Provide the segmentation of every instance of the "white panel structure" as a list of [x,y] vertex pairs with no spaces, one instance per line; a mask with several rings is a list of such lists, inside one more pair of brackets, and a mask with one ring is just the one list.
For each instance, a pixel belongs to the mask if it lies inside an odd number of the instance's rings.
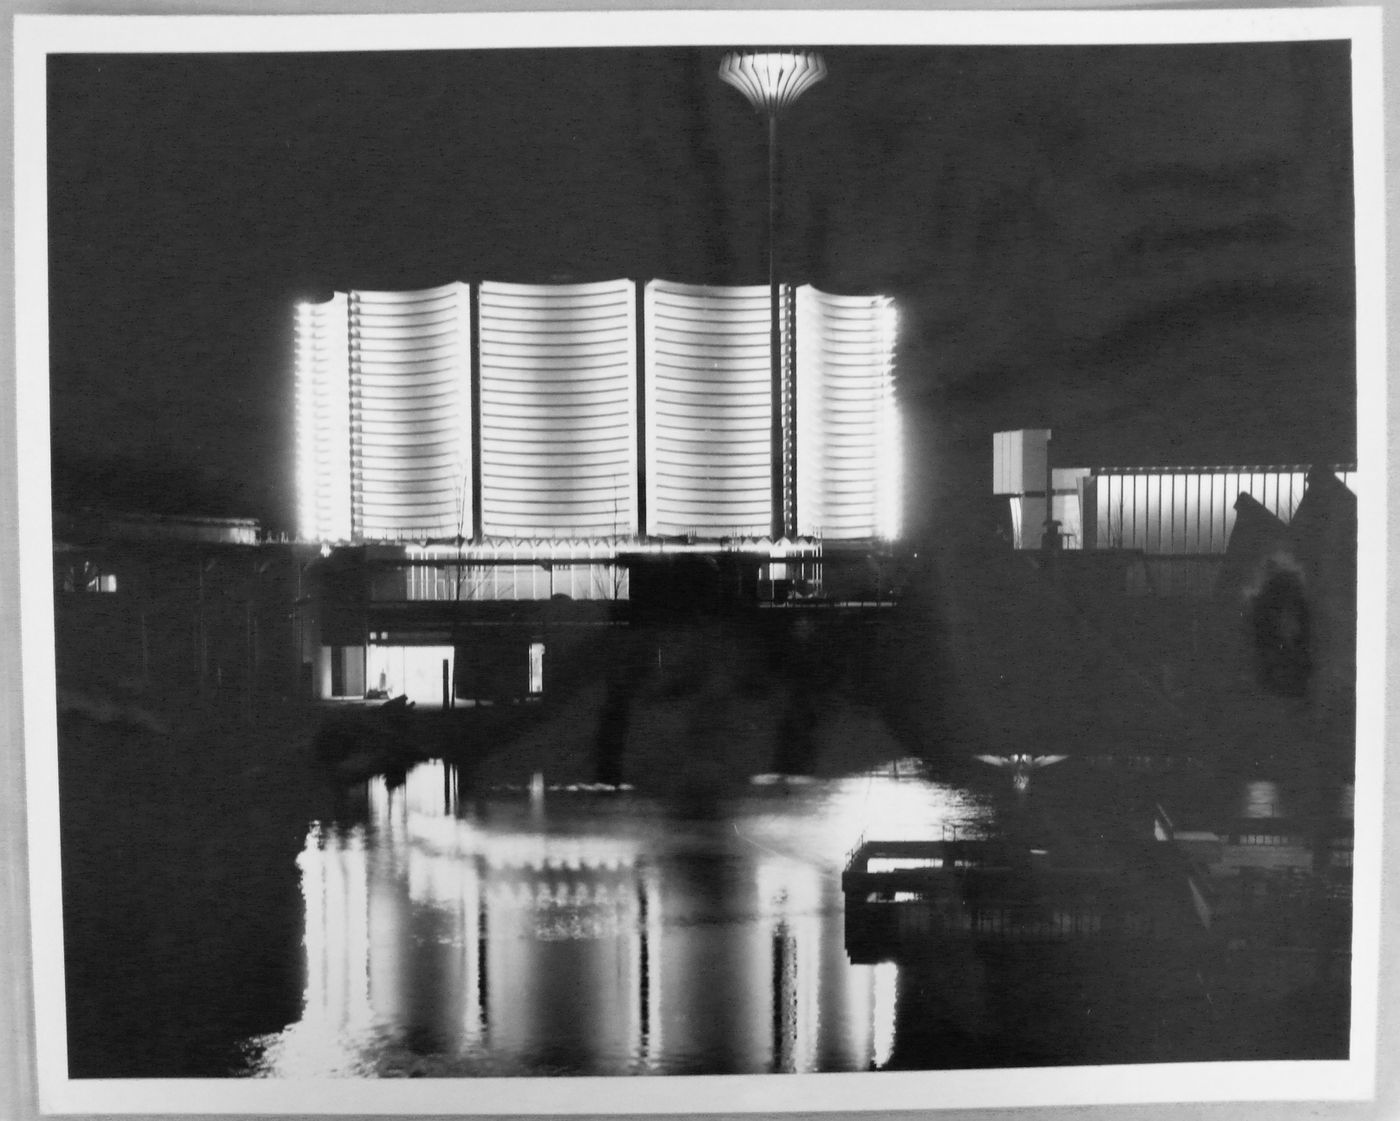
[[797,532],[834,541],[898,536],[901,499],[900,424],[894,400],[893,371],[896,311],[887,297],[834,296],[805,285],[796,294],[796,420]]
[[627,536],[637,533],[636,309],[634,282],[620,280],[580,285],[524,285],[484,282],[479,286],[481,507],[483,533],[512,538]]
[[993,495],[1023,495],[1029,493],[1044,494],[1048,447],[1051,433],[1049,429],[1001,431],[993,434]]
[[647,534],[767,537],[772,525],[772,400],[770,348],[770,296],[768,286],[716,288],[652,280],[645,292],[647,382],[646,401]]
[[412,563],[406,569],[402,594],[407,600],[465,602],[511,600],[546,600],[562,594],[574,600],[624,600],[630,597],[628,567],[617,563],[614,543],[595,539],[556,540],[531,542],[493,540],[456,548],[445,546],[409,546],[406,552]]
[[368,540],[470,536],[471,333],[469,288],[457,282],[431,289],[399,292],[353,291],[349,297],[350,338],[352,494],[355,536]]
[[[1093,508],[1083,513],[1093,522],[1095,547],[1141,550],[1150,554],[1200,555],[1224,553],[1236,520],[1235,501],[1245,492],[1285,523],[1290,522],[1306,490],[1307,467],[1256,467],[1166,468],[1131,470],[1095,469],[1092,473]],[[1336,466],[1333,473],[1355,493],[1357,485],[1355,470]]]
[[[1074,550],[1086,547],[1082,519],[1085,506],[1085,485],[1089,475],[1088,468],[1053,468],[1053,516],[1057,523],[1061,549]],[[1040,463],[1039,493],[1029,494],[1014,492],[1010,494],[1009,501],[1012,517],[1013,544],[1016,549],[1041,547],[1045,530],[1044,463],[1043,456]],[[997,437],[1019,437],[1023,432],[997,433]],[[1034,475],[1027,471],[1026,480],[1034,479]],[[1012,466],[1018,471],[1016,464],[1020,460],[1012,459]]]
[[298,527],[301,538],[314,541],[342,541],[351,538],[350,389],[348,339],[348,303],[346,295],[338,292],[331,300],[320,304],[301,303],[297,308],[295,334],[297,433]]
[[320,304],[299,304],[296,315],[298,526],[304,540],[382,542],[489,538],[509,542],[612,540],[637,536],[767,539],[782,524],[785,534],[852,540],[897,537],[900,509],[900,433],[893,391],[894,307],[885,297],[848,297],[782,287],[781,415],[775,435],[768,286],[710,287],[655,281],[647,285],[640,314],[635,282],[618,280],[582,285],[481,284],[474,307],[471,287],[460,282],[418,291],[350,291]]

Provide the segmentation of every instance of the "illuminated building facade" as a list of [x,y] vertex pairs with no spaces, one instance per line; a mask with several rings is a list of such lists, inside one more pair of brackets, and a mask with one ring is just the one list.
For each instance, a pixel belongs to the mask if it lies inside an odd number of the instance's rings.
[[554,286],[484,283],[479,286],[480,314],[480,530],[483,536],[514,538],[555,537],[588,538],[633,536],[637,531],[637,379],[635,286],[630,280],[595,284]]
[[762,537],[769,533],[772,504],[774,465],[770,437],[772,415],[769,349],[769,293],[767,287],[716,289],[657,283],[647,289],[647,358],[652,377],[646,398],[647,468],[649,491],[648,532],[652,534]]
[[767,288],[726,288],[621,280],[581,285],[454,284],[415,292],[340,292],[324,303],[300,305],[297,316],[299,534],[305,540],[342,543],[502,538],[528,540],[678,536],[707,539],[770,536],[774,493],[784,496],[784,521],[801,536],[843,541],[891,539],[899,535],[898,425],[893,396],[894,310],[888,298],[832,296],[809,286],[783,289],[782,363],[791,373],[779,402],[783,455],[774,462]]
[[[1052,468],[1053,514],[1058,523],[1062,550],[1127,549],[1154,555],[1223,556],[1236,523],[1240,496],[1245,495],[1285,525],[1291,522],[1307,490],[1310,466],[1245,466]],[[993,493],[1008,498],[1015,548],[1038,548],[1045,514],[1046,452],[1049,430],[1020,430],[994,434]],[[1359,480],[1355,465],[1327,465],[1326,469],[1354,494]]]
[[[886,552],[900,531],[900,439],[893,387],[895,311],[888,297],[830,295],[811,287],[781,287],[780,378],[774,391],[768,287],[720,287],[624,280],[581,284],[458,283],[405,292],[349,291],[296,309],[299,538],[322,546],[324,561],[302,651],[316,696],[409,695],[422,701],[541,691],[543,632],[625,623],[628,602],[695,599],[695,565],[741,599],[776,601],[879,597],[880,588],[843,588],[838,569],[867,572],[870,552]],[[461,662],[467,646],[461,628],[488,624],[511,646],[509,684],[464,684]]]
[[[1144,565],[1129,578],[1180,594],[1210,596],[1243,510],[1260,516],[1281,531],[1292,524],[1312,486],[1325,477],[1333,478],[1354,505],[1360,477],[1354,464],[1331,464],[1320,467],[1305,465],[1224,466],[1049,467],[1057,549],[1074,553],[1116,553],[1140,557]],[[1050,433],[1049,429],[1003,431],[993,435],[993,494],[1007,498],[1013,547],[1037,550],[1043,546]]]
[[[711,1056],[734,1073],[799,1073],[827,1069],[864,1071],[888,1061],[893,1044],[896,965],[849,965],[840,922],[822,921],[840,908],[837,886],[810,861],[751,846],[740,854],[747,919],[730,927],[713,897],[684,873],[686,857],[628,831],[557,835],[539,829],[523,810],[515,824],[484,827],[460,792],[455,768],[433,761],[413,769],[401,787],[370,780],[367,824],[340,831],[313,826],[299,859],[305,907],[306,976],[302,1017],[262,1046],[261,1073],[276,1077],[329,1077],[365,1070],[367,1042],[378,1033],[414,1032],[433,1040],[433,1074],[525,1073],[517,1058],[544,1047],[568,1066],[611,1075],[683,1073],[696,1056]],[[838,799],[838,810],[857,816],[891,784],[860,780]]]

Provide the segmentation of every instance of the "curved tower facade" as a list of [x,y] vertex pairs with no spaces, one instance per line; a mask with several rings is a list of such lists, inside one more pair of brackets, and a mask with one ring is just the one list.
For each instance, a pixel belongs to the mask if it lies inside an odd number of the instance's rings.
[[806,285],[796,291],[796,482],[798,535],[837,540],[898,537],[899,530],[900,429],[893,394],[895,309],[887,297],[829,295]]
[[333,542],[516,542],[621,541],[642,535],[715,541],[764,540],[781,524],[801,538],[837,541],[889,539],[899,535],[899,429],[893,394],[894,308],[886,297],[829,295],[813,288],[781,289],[780,383],[775,386],[770,355],[770,293],[767,286],[709,287],[655,280],[644,286],[624,279],[576,285],[451,284],[411,292],[351,291],[296,311],[299,529],[305,539]]
[[481,528],[486,535],[518,538],[634,536],[637,532],[636,316],[634,283],[623,280],[581,285],[523,285],[485,282],[480,285],[480,398]]
[[310,540],[337,541],[351,538],[351,440],[348,307],[348,295],[338,292],[331,300],[320,304],[301,303],[297,308],[295,330],[295,372],[296,376],[298,523],[300,537]]
[[772,408],[769,289],[765,286],[717,288],[653,281],[646,288],[646,399],[647,533],[662,535],[736,536],[765,537],[769,532],[772,510]]
[[357,291],[349,293],[352,523],[354,537],[373,540],[471,535],[470,376],[471,348],[469,289],[458,282],[436,288],[404,292]]

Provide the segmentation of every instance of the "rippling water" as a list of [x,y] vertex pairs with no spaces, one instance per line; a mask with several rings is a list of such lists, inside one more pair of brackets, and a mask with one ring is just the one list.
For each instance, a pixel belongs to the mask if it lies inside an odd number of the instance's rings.
[[955,787],[897,771],[834,781],[764,786],[726,804],[719,816],[691,816],[633,794],[559,791],[471,800],[459,798],[453,769],[436,762],[414,768],[401,788],[374,779],[360,820],[314,822],[298,861],[305,904],[306,975],[301,1018],[282,1032],[247,1043],[248,1073],[264,1076],[741,1073],[869,1070],[887,1062],[895,1039],[897,966],[851,965],[844,952],[840,873],[847,855],[863,836],[973,836],[993,824],[992,802]]
[[[1350,788],[1332,792],[1306,774],[1188,766],[1181,760],[1084,758],[1035,768],[1024,785],[1006,759],[945,765],[941,780],[911,763],[841,780],[755,783],[737,796],[699,806],[600,788],[483,790],[440,762],[418,766],[399,784],[379,778],[347,788],[234,771],[216,760],[171,782],[160,759],[133,760],[97,745],[64,776],[64,928],[70,1070],[75,1078],[690,1074],[971,1068],[1238,1058],[1312,1058],[1345,1055],[1347,991],[1325,978],[1313,952],[1244,956],[1191,938],[937,937],[926,928],[928,907],[883,908],[884,895],[846,911],[840,873],[859,841],[1013,836],[1022,851],[1073,850],[1080,839],[1151,835],[1158,800],[1187,824],[1331,811],[1349,815]],[[997,903],[1015,925],[1019,898],[1054,932],[1081,920],[1039,892],[1034,876]],[[1305,947],[1328,932],[1295,910],[1285,917],[1291,941]],[[1087,902],[1091,929],[1113,906]],[[1196,913],[1178,891],[1187,923]]]

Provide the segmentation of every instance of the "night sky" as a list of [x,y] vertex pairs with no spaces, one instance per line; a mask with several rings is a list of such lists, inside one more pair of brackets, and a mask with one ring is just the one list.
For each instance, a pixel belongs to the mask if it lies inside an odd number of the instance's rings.
[[[349,288],[415,288],[454,280],[585,281],[623,276],[725,284],[765,281],[766,130],[743,96],[717,79],[720,48],[246,55],[53,56],[48,63],[51,381],[56,499],[253,516],[289,530],[293,511],[292,304]],[[831,72],[782,121],[782,279],[839,292],[886,292],[899,300],[898,386],[909,434],[907,524],[915,536],[940,532],[989,489],[992,430],[1051,425],[1060,463],[1098,465],[1350,461],[1356,456],[1354,284],[1349,44],[823,49]]]

